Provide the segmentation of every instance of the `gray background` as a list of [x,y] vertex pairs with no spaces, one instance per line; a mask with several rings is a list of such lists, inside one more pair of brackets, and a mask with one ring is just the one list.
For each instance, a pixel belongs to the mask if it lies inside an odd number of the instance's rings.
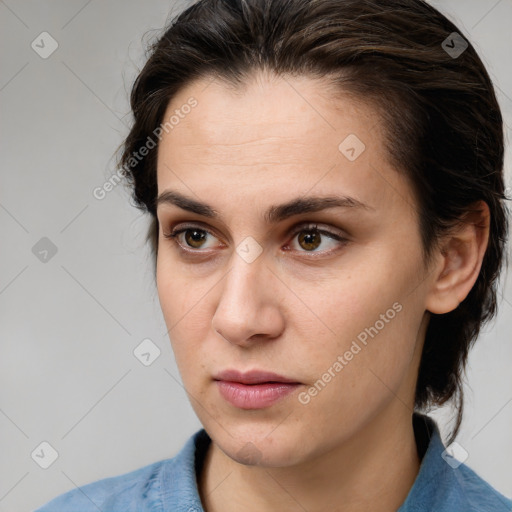
[[[0,197],[1,248],[0,253],[0,378],[0,512],[29,511],[64,491],[104,477],[116,475],[174,455],[189,436],[201,426],[190,407],[172,355],[151,272],[144,236],[147,220],[129,202],[127,191],[118,185],[100,201],[91,192],[104,184],[115,169],[114,152],[129,129],[128,91],[144,59],[144,41],[149,41],[184,4],[165,1],[79,0],[32,1],[0,0],[0,49],[1,55],[0,106],[2,159]],[[499,318],[486,327],[470,357],[464,423],[457,441],[469,454],[466,463],[507,496],[512,496],[510,461],[512,457],[512,379],[510,374],[512,291],[509,278],[502,281]],[[474,44],[494,79],[507,126],[507,184],[511,183],[510,147],[512,118],[512,71],[510,67],[512,0],[453,0],[431,2],[458,25]],[[146,367],[132,353],[144,338],[150,338],[161,351],[160,357]],[[56,51],[44,60],[30,45],[45,30],[59,43]],[[46,263],[37,258],[32,248],[45,236],[58,248],[56,254],[48,253]],[[47,441],[59,454],[47,470],[40,467],[52,455],[40,442]],[[433,414],[448,426],[449,414],[443,409]]]

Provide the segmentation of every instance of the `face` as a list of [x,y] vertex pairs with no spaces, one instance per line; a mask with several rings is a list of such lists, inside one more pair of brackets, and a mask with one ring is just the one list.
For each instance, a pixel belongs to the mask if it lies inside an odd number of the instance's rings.
[[[178,116],[159,144],[157,165],[159,240],[156,287],[181,376],[194,410],[215,444],[231,458],[243,463],[285,467],[307,461],[348,442],[389,411],[404,411],[412,401],[422,339],[428,281],[423,263],[415,202],[408,181],[388,162],[382,129],[375,110],[348,97],[332,98],[326,85],[313,78],[274,78],[258,74],[244,89],[234,90],[217,81],[195,81],[173,98],[163,119]],[[257,383],[244,382],[244,375],[220,375],[230,369],[249,376],[248,372],[272,372],[279,377],[253,373]]]

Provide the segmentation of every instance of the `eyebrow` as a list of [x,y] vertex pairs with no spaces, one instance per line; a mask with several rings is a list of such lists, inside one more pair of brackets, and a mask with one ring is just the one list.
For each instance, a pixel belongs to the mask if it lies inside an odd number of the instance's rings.
[[[374,208],[352,197],[346,196],[311,196],[296,198],[282,204],[270,206],[264,215],[264,221],[269,224],[277,223],[299,214],[315,212],[333,208],[353,208],[369,210],[375,210]],[[221,214],[209,205],[198,201],[173,190],[166,190],[157,197],[156,203],[156,207],[163,204],[172,204],[184,210],[206,217],[216,219],[221,219]]]

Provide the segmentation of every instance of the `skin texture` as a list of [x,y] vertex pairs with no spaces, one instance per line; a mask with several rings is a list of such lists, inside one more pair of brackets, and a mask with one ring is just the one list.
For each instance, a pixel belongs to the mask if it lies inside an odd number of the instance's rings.
[[[157,271],[158,294],[181,377],[195,411],[212,440],[198,485],[206,512],[255,511],[361,511],[366,510],[395,511],[405,499],[420,467],[411,421],[416,377],[429,314],[452,311],[466,296],[478,276],[488,237],[488,211],[485,204],[463,227],[444,240],[428,269],[423,262],[414,195],[406,179],[391,166],[384,145],[384,131],[373,108],[348,96],[333,99],[324,83],[308,77],[280,77],[259,73],[238,91],[212,78],[192,82],[170,101],[165,120],[193,96],[199,103],[159,142],[157,167],[158,193],[173,190],[210,205],[222,218],[211,219],[162,202],[156,209],[160,226]],[[271,371],[302,383],[297,390],[270,407],[258,410],[238,409],[222,398],[212,377],[219,371],[235,368],[241,372],[256,369]],[[262,216],[269,206],[312,195],[317,196],[348,195],[366,204],[368,208],[338,208],[298,215],[269,226]],[[340,371],[332,371],[334,363],[349,350],[358,335],[381,319],[394,304],[402,308],[378,330]],[[355,134],[365,145],[365,150],[352,162],[337,148],[349,134]],[[321,233],[313,244],[301,238],[309,234],[307,223],[318,223],[318,229],[343,235],[344,243]],[[331,367],[331,380],[305,404],[298,400],[323,376]],[[255,240],[249,251],[263,250],[250,264],[236,250],[249,237]],[[193,229],[171,240],[163,235],[189,223]],[[212,232],[194,245],[193,228]],[[192,252],[187,257],[179,244]],[[293,232],[302,223],[305,231]]]

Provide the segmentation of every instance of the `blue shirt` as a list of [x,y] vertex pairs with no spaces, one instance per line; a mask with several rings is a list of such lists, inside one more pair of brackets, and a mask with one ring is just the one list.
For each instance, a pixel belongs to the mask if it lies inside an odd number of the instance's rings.
[[[128,473],[100,480],[69,491],[52,500],[34,512],[204,512],[198,491],[197,480],[207,450],[211,440],[205,430],[201,429],[191,436],[175,457],[157,462]],[[421,463],[418,475],[404,502],[396,512],[512,512],[512,501],[499,493],[467,466],[448,456],[443,445],[437,425],[431,418],[415,413],[413,417],[414,430]]]

